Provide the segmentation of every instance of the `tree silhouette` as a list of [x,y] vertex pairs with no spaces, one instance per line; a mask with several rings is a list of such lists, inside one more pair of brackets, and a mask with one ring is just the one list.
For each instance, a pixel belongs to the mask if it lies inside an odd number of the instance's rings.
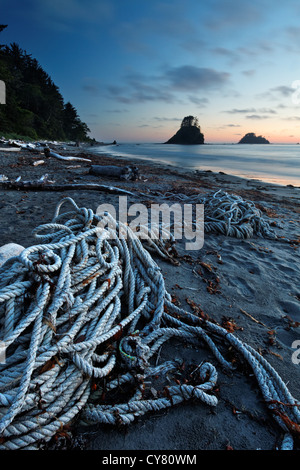
[[199,126],[198,118],[190,115],[191,116],[188,116],[184,117],[181,124],[181,128],[184,127],[192,127],[192,126],[196,127],[200,129],[200,124]]
[[248,133],[237,143],[242,144],[269,144],[269,141],[263,137],[261,136],[256,136],[256,134],[251,132],[252,133]]
[[[8,46],[4,45],[0,46],[0,79],[6,83],[6,106],[0,106],[0,133],[11,133],[36,139],[41,138],[59,140],[85,141],[90,139],[88,135],[89,129],[87,125],[81,121],[75,108],[69,103],[65,104],[59,89],[35,58],[22,49],[18,44],[13,43]],[[0,25],[0,33],[6,26]]]
[[69,102],[67,102],[64,107],[63,116],[63,127],[66,134],[71,140],[80,141],[85,140],[85,137],[89,129],[86,124],[81,121],[76,110],[73,105]]
[[183,144],[181,145],[189,144],[193,145],[204,144],[204,136],[201,132],[201,129],[197,117],[191,116],[191,115],[183,118],[180,129],[176,133],[176,134],[167,141],[166,144]]

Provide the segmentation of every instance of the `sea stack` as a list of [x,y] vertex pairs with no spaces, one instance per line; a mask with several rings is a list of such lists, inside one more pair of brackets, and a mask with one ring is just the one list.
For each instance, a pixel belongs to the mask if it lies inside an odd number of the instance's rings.
[[261,136],[256,136],[255,133],[248,133],[237,143],[242,144],[269,144],[270,142],[268,140]]
[[204,136],[201,132],[201,129],[197,117],[191,116],[186,116],[182,121],[181,126],[177,133],[166,142],[164,143],[169,144],[192,145],[204,144]]

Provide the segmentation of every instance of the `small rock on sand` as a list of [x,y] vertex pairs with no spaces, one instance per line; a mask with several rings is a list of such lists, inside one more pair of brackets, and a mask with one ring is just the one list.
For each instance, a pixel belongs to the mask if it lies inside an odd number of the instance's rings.
[[10,258],[16,256],[18,256],[24,249],[24,247],[18,244],[13,243],[9,243],[0,247],[0,267]]

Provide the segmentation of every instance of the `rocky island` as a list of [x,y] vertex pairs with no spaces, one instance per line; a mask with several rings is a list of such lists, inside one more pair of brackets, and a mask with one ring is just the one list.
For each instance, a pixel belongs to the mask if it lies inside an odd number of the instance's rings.
[[177,133],[166,142],[166,144],[192,145],[204,144],[204,136],[201,132],[201,129],[197,117],[191,116],[186,116],[182,121],[180,129],[176,132]]
[[248,133],[237,143],[242,144],[268,144],[270,143],[268,140],[261,136],[256,136],[256,134],[254,133]]

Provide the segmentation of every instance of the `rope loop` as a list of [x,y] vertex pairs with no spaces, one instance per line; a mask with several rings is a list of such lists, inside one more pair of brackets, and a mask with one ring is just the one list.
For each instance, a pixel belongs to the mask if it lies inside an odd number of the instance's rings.
[[[189,380],[179,382],[182,375],[181,358],[159,363],[159,353],[163,344],[172,338],[208,347],[220,365],[233,372],[233,366],[220,351],[217,345],[223,342],[236,350],[251,366],[265,400],[286,435],[284,446],[291,446],[289,423],[295,424],[294,429],[300,424],[299,402],[292,397],[285,384],[267,361],[252,348],[222,327],[183,310],[172,303],[170,294],[166,289],[161,269],[149,252],[155,250],[157,255],[166,257],[161,240],[141,239],[127,227],[127,238],[117,236],[121,227],[109,214],[108,219],[113,222],[115,229],[99,225],[102,216],[79,206],[68,196],[58,204],[52,222],[38,227],[33,231],[36,238],[44,243],[25,248],[20,255],[5,263],[0,270],[0,339],[5,347],[6,358],[0,369],[0,449],[38,449],[41,442],[50,440],[60,428],[79,416],[84,422],[128,423],[150,411],[155,411],[195,398],[209,406],[216,406],[218,401],[214,391],[218,375],[214,364],[205,362],[192,371]],[[207,202],[213,214],[211,224],[221,222],[225,216],[230,223],[230,231],[221,225],[215,225],[229,235],[249,236],[249,229],[241,230],[239,224],[250,210],[254,210],[252,220],[257,216],[256,209],[239,198],[231,198],[228,208],[227,196],[218,191]],[[163,382],[169,375],[175,379],[154,396],[153,387],[147,390],[147,383],[157,377]],[[71,204],[71,211],[60,212],[65,203]],[[260,223],[259,229],[266,234],[266,226]],[[113,404],[110,395],[120,398]]]

